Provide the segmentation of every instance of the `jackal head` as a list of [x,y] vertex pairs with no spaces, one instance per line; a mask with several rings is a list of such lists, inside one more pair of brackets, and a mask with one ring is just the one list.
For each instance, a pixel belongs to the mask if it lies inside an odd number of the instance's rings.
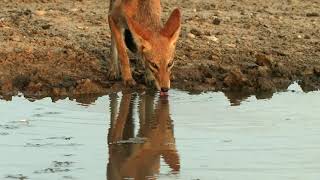
[[168,20],[163,27],[158,30],[151,31],[150,28],[143,26],[131,18],[127,18],[127,22],[128,26],[136,44],[139,53],[142,59],[144,60],[146,69],[152,76],[156,85],[157,89],[164,93],[166,93],[170,88],[170,80],[171,70],[174,64],[174,58],[176,43],[178,39],[180,33],[181,25],[181,14],[179,9],[175,9],[171,14]]

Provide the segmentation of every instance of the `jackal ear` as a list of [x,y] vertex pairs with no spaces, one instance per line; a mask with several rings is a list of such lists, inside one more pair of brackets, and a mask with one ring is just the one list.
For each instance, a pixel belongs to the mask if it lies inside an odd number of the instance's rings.
[[164,26],[160,33],[164,36],[169,38],[171,42],[172,43],[174,44],[177,40],[180,34],[181,24],[181,13],[179,9],[177,7],[171,14],[168,20]]
[[147,51],[151,49],[151,45],[149,42],[150,39],[152,34],[149,30],[145,28],[140,24],[131,18],[130,17],[126,17],[128,27],[129,27],[130,32],[131,32],[135,42],[140,50],[143,51]]

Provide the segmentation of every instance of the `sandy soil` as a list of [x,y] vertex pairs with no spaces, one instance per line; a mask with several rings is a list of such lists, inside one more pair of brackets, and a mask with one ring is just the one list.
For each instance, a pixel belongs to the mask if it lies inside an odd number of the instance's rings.
[[[224,0],[220,1],[202,0],[162,0],[165,19],[174,7],[180,7],[183,13],[183,25],[181,38],[178,44],[176,59],[173,75],[173,86],[180,89],[202,91],[213,90],[254,92],[283,90],[294,81],[298,81],[305,91],[320,89],[320,2],[316,0],[303,1],[299,0],[271,0],[267,1],[251,0]],[[2,97],[10,97],[20,91],[26,95],[39,97],[48,96],[68,96],[88,94],[102,94],[123,88],[120,81],[108,81],[107,76],[110,39],[110,33],[107,22],[108,1],[104,0],[1,0],[0,5],[0,93]],[[142,71],[137,69],[134,73],[135,79],[142,83]],[[143,89],[143,84],[138,86]]]

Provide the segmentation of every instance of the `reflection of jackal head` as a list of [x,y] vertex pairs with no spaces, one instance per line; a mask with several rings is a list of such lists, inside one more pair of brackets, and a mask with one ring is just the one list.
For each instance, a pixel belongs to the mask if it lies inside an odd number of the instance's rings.
[[[117,98],[110,96],[111,104],[111,125],[108,133],[109,153],[108,174],[108,179],[122,179],[127,178],[140,179],[144,179],[158,175],[160,170],[160,161],[161,157],[172,170],[172,171],[176,172],[180,170],[180,158],[175,144],[174,131],[169,109],[170,110],[168,99],[159,99],[155,105],[155,100],[154,95],[146,95],[146,94],[139,96],[139,104],[136,105],[135,96],[131,94],[124,94],[121,99],[120,105],[118,110]],[[135,136],[134,111],[136,108],[139,116],[139,130]]]
[[170,80],[171,70],[174,64],[173,60],[174,58],[176,43],[178,39],[180,33],[181,23],[181,15],[179,10],[175,9],[166,23],[163,28],[158,31],[152,31],[146,27],[143,26],[131,18],[127,17],[127,23],[138,49],[138,51],[142,59],[144,59],[145,63],[146,70],[151,74],[154,80],[157,89],[163,92],[167,92],[170,88]]

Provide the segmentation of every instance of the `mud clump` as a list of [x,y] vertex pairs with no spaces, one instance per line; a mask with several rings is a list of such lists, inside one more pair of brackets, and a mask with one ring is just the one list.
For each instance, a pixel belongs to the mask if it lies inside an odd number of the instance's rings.
[[15,77],[12,82],[14,87],[18,88],[19,89],[24,90],[26,86],[27,87],[29,85],[30,81],[31,81],[29,76],[25,75],[19,75]]
[[239,68],[235,68],[237,69],[232,69],[224,79],[224,84],[232,90],[241,90],[242,87],[246,85],[247,79],[244,75]]
[[256,55],[255,56],[256,60],[256,64],[260,66],[264,66],[271,67],[272,65],[272,60],[270,58],[263,54],[258,54]]
[[3,82],[0,82],[1,88],[0,90],[1,94],[6,94],[12,92],[13,92],[14,89],[11,81],[7,81]]
[[[167,17],[174,7],[180,7],[183,13],[181,36],[177,44],[172,86],[186,90],[206,91],[210,90],[219,91],[245,91],[249,93],[263,91],[276,91],[286,89],[291,82],[298,81],[305,90],[315,90],[320,88],[320,31],[320,23],[316,23],[320,14],[314,11],[320,4],[313,1],[301,2],[278,1],[274,0],[261,2],[257,0],[239,3],[234,3],[230,1],[220,1],[213,4],[208,0],[191,3],[181,0],[175,1],[163,0],[163,17]],[[15,1],[0,1],[0,97],[11,96],[21,92],[28,96],[36,97],[55,96],[82,96],[86,94],[98,94],[123,89],[122,82],[108,79],[107,75],[109,70],[110,42],[111,37],[107,22],[107,14],[108,8],[103,0],[74,1],[28,0],[19,0]],[[137,82],[142,83],[143,72],[132,72]]]
[[77,83],[78,84],[75,89],[74,92],[75,95],[86,94],[96,94],[103,93],[102,88],[97,84],[88,79],[84,79],[86,80],[82,80]]

